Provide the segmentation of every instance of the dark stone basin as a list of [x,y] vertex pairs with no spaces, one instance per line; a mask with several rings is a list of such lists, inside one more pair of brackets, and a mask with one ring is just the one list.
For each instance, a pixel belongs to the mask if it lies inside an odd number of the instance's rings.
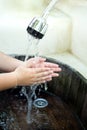
[[[48,82],[48,90],[47,92],[43,91],[41,91],[40,95],[37,96],[47,99],[48,103],[48,106],[44,108],[38,109],[33,106],[32,111],[32,123],[28,124],[26,121],[27,109],[27,102],[25,97],[20,95],[21,86],[15,89],[5,90],[7,91],[0,92],[0,130],[74,130],[86,130],[87,126],[87,80],[75,70],[64,64],[54,60],[55,59],[46,59],[50,62],[58,63],[61,66],[62,70],[59,77],[57,78],[52,78],[54,79],[50,82]],[[14,56],[17,58],[21,60],[24,60],[24,56]]]

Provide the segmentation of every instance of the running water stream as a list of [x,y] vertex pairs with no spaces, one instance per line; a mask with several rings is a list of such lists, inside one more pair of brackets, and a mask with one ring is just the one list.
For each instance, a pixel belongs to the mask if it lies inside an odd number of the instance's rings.
[[[41,90],[40,90],[43,86],[44,87],[46,91],[47,89],[47,83],[43,84],[45,85],[39,84],[34,84],[27,88],[23,86],[21,90],[22,94],[24,94],[25,98],[26,97],[28,105],[27,112],[27,120],[26,118],[27,122],[28,123],[32,123],[31,113],[33,102],[36,98],[37,100],[36,90],[38,86],[40,86],[39,89],[39,93]],[[29,43],[27,49],[27,51],[24,61],[27,61],[29,57],[29,54],[33,47],[34,48],[36,49],[34,50],[35,52],[34,56],[36,59],[37,62],[37,57],[39,56],[38,53],[39,55],[38,48],[39,39],[37,39],[34,37],[30,35],[29,35],[28,39],[29,37]]]

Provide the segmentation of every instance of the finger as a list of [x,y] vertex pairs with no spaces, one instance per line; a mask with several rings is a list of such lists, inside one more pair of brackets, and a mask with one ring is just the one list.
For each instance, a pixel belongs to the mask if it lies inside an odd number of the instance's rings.
[[42,62],[46,61],[46,59],[41,57],[36,57],[31,59],[33,60],[31,61],[38,63],[38,62]]
[[36,84],[45,83],[52,80],[52,78],[48,78],[44,80],[37,81]]
[[60,75],[58,73],[54,73],[50,76],[54,77],[58,77]]
[[51,70],[47,71],[46,71],[38,73],[36,75],[37,78],[44,78],[48,76],[51,76],[53,73],[53,71]]
[[51,81],[52,79],[52,77],[51,76],[48,76],[40,78],[35,82],[38,83],[42,83],[43,82],[44,83],[48,81]]
[[63,70],[59,67],[57,68],[51,68],[53,72],[61,72]]
[[46,61],[46,58],[39,57],[35,57],[34,59],[40,62],[42,62]]
[[51,71],[53,71],[49,68],[44,67],[42,68],[32,68],[33,72],[37,73],[41,73]]
[[44,63],[45,67],[58,68],[60,66],[58,64],[46,62]]

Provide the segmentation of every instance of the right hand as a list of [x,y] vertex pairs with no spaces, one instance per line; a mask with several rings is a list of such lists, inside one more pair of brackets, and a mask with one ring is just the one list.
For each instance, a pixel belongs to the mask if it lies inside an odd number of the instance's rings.
[[[23,66],[19,66],[14,72],[15,76],[16,74],[17,81],[17,85],[24,85],[28,86],[33,84],[37,84],[44,83],[47,81],[48,81],[52,80],[52,76],[53,72],[50,68],[42,67],[44,68],[28,68]],[[58,74],[55,75],[58,76]]]

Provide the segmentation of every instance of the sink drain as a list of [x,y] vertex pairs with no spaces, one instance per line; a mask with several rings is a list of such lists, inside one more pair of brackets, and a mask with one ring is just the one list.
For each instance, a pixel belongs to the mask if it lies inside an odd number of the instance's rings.
[[39,108],[43,108],[47,106],[48,105],[48,101],[46,99],[40,98],[36,98],[38,99],[34,100],[34,103],[33,103],[35,107]]

